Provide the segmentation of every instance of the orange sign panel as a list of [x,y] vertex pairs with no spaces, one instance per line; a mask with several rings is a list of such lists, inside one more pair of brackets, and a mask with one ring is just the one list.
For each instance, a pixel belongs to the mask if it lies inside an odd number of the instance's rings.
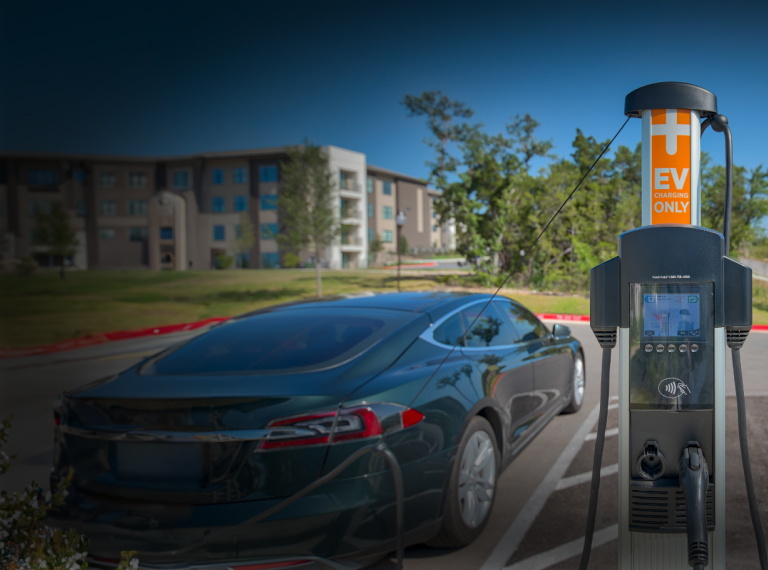
[[686,109],[653,109],[651,119],[651,224],[691,224],[691,112]]

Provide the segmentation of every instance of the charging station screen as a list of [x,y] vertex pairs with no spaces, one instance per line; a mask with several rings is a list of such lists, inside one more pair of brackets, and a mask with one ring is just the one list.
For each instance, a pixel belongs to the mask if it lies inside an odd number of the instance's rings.
[[712,410],[714,399],[713,366],[714,304],[712,283],[694,283],[632,283],[630,298],[630,341],[629,388],[630,410]]
[[646,339],[657,339],[662,338],[668,340],[699,339],[701,335],[701,297],[699,292],[690,292],[688,293],[644,293],[643,298],[643,313],[642,336]]

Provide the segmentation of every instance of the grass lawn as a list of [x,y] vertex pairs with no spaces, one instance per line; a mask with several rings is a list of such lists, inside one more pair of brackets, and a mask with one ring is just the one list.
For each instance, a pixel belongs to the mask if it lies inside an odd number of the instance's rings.
[[[0,276],[0,346],[7,348],[39,345],[106,332],[196,321],[210,317],[232,316],[269,305],[316,296],[314,270],[283,270],[256,270],[161,272],[141,271],[93,271],[68,273],[62,281],[56,272],[39,272],[29,277],[5,274]],[[391,270],[323,270],[322,275],[323,295],[330,295],[368,291],[393,291],[397,289],[396,273]],[[586,296],[549,295],[525,291],[502,290],[502,294],[515,298],[537,313],[589,314],[589,301]],[[435,272],[406,270],[401,273],[401,290],[431,290],[463,288],[466,278],[458,275],[445,275]],[[768,286],[764,289],[756,283],[755,323],[768,323]]]

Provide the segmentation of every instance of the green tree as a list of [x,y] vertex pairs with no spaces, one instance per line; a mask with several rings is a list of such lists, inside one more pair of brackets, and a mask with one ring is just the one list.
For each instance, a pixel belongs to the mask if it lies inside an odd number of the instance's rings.
[[541,288],[560,290],[584,290],[588,285],[590,268],[616,255],[617,238],[619,234],[640,225],[641,171],[641,149],[639,144],[634,151],[620,146],[612,160],[607,153],[595,163],[608,142],[599,142],[577,128],[571,159],[562,159],[551,165],[542,186],[552,200],[546,203],[544,195],[539,200],[547,204],[547,216],[551,216],[565,201],[582,178],[583,182],[562,209],[554,223],[542,237],[530,259],[531,266],[530,281]]
[[485,285],[497,283],[511,271],[519,270],[520,260],[519,251],[530,233],[532,204],[529,190],[535,182],[529,171],[533,157],[545,157],[553,145],[548,141],[540,141],[533,135],[539,124],[529,115],[514,117],[504,133],[493,135],[484,132],[481,124],[471,124],[466,121],[474,114],[464,103],[450,100],[440,92],[425,92],[420,96],[406,95],[403,102],[411,116],[425,117],[432,137],[425,141],[435,152],[435,161],[428,163],[431,169],[430,182],[442,191],[434,204],[441,221],[455,220],[457,231],[457,252],[474,265],[476,274]]
[[60,259],[60,278],[64,280],[66,259],[74,254],[79,243],[70,223],[70,216],[59,202],[54,202],[48,211],[38,210],[34,214],[37,232],[35,243],[46,248],[47,253]]
[[315,261],[317,290],[318,297],[322,296],[321,266],[327,248],[340,236],[341,226],[335,214],[336,184],[328,165],[328,159],[322,148],[308,142],[303,145],[291,148],[288,152],[288,160],[281,165],[281,182],[278,198],[278,206],[280,213],[280,232],[277,237],[280,244],[295,252],[305,248],[309,250]]
[[[768,173],[762,165],[748,171],[745,167],[733,166],[733,192],[730,234],[730,250],[735,253],[759,237],[760,229],[757,223],[768,214]],[[703,154],[701,162],[702,206],[702,225],[720,232],[724,231],[725,199],[725,168],[721,165],[712,165],[708,155]]]
[[243,267],[243,263],[242,263],[244,255],[249,253],[255,244],[255,235],[254,226],[251,221],[250,217],[246,211],[240,211],[239,228],[235,242],[235,249],[238,256],[238,261],[241,268]]
[[406,236],[401,235],[399,239],[399,244],[398,246],[399,250],[398,250],[401,255],[406,255],[410,252],[410,248],[409,243]]
[[382,240],[376,235],[368,244],[368,258],[369,264],[374,265],[377,263],[378,257],[381,252],[384,251],[384,244]]

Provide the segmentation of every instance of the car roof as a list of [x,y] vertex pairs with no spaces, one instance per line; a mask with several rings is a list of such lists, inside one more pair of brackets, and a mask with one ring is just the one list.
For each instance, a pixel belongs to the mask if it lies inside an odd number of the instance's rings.
[[468,303],[487,300],[491,298],[491,294],[481,293],[436,291],[425,291],[421,292],[379,293],[330,297],[300,301],[268,307],[237,317],[241,318],[265,312],[280,310],[370,309],[401,311],[430,315],[431,319],[435,320],[448,313]]

